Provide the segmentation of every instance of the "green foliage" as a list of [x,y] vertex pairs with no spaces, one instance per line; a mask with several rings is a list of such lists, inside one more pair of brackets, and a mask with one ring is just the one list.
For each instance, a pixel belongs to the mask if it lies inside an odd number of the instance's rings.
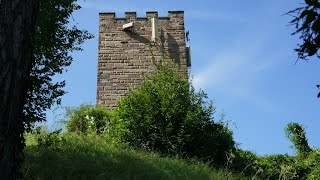
[[238,172],[243,172],[246,176],[251,177],[254,179],[295,179],[297,180],[302,179],[306,179],[310,170],[310,169],[304,162],[300,160],[296,157],[285,154],[269,155],[258,157],[252,153],[248,151],[244,151],[240,150],[242,151],[238,151],[237,155],[234,161],[232,168]]
[[184,130],[182,127],[184,122],[187,117],[187,108],[189,103],[188,92],[189,86],[187,82],[179,77],[167,68],[162,71],[160,70],[157,75],[145,81],[138,90],[133,90],[131,94],[120,101],[118,111],[119,122],[122,122],[123,128],[126,130],[122,136],[123,140],[135,145],[161,152],[168,150],[168,153],[178,153],[183,145],[183,141],[180,141],[184,134]]
[[303,156],[310,152],[311,150],[311,149],[308,144],[308,142],[306,138],[304,130],[300,124],[291,122],[287,125],[286,132],[288,138],[294,145],[295,149],[296,149],[299,156]]
[[113,145],[109,140],[104,137],[100,136],[76,134],[69,133],[62,136],[65,140],[58,145],[59,148],[38,148],[38,145],[31,140],[37,137],[33,134],[27,134],[27,148],[24,150],[26,159],[24,165],[24,175],[25,179],[111,179],[155,179],[170,179],[183,180],[187,179],[212,180],[223,180],[227,179],[232,180],[242,180],[247,178],[236,174],[228,173],[228,175],[223,171],[213,169],[206,164],[199,162],[195,160],[186,162],[185,160],[175,157],[164,157],[154,153],[150,153],[143,151],[134,150],[122,145]]
[[295,158],[286,154],[284,155],[280,154],[276,155],[268,155],[260,157],[249,151],[245,151],[240,149],[236,149],[234,158],[231,165],[231,169],[237,171],[235,172],[240,172],[249,177],[252,177],[252,179],[299,179],[298,173],[297,171],[296,162]]
[[44,126],[37,126],[32,132],[33,135],[36,139],[37,143],[36,143],[38,147],[43,148],[58,148],[60,143],[66,140],[61,136],[61,133],[62,129],[56,130],[52,132],[50,132],[47,130],[46,130]]
[[301,172],[304,173],[305,173],[306,179],[311,180],[311,179],[314,180],[319,179],[320,175],[320,150],[318,149],[311,149],[311,150],[304,159],[299,159],[298,163],[300,167],[303,167],[301,168],[305,170]]
[[293,143],[295,148],[297,152],[297,156],[290,156],[286,154],[270,155],[258,157],[249,151],[245,151],[238,149],[235,152],[235,157],[232,162],[231,167],[234,170],[238,172],[243,172],[247,176],[259,179],[294,179],[298,180],[303,179],[319,179],[320,171],[320,150],[309,147],[304,131],[301,125],[297,123],[289,123],[287,126],[286,131],[288,139]]
[[58,82],[53,81],[52,77],[57,74],[62,74],[68,66],[72,63],[73,59],[69,52],[82,50],[80,46],[84,41],[93,37],[91,34],[84,30],[79,30],[76,26],[70,27],[69,21],[72,13],[82,7],[76,4],[76,0],[40,0],[40,8],[36,28],[34,43],[34,53],[33,57],[35,62],[32,67],[28,84],[27,99],[24,108],[24,120],[25,126],[29,131],[33,122],[38,122],[45,121],[45,111],[55,103],[60,103],[60,97],[66,93],[62,88],[66,85],[64,81]]
[[312,170],[308,175],[307,179],[310,180],[318,180],[320,176],[320,165],[319,165],[314,168]]
[[256,167],[258,160],[258,156],[250,151],[247,151],[236,148],[235,149],[233,153],[234,153],[234,157],[231,162],[231,166],[230,168],[235,171],[244,173],[245,175],[252,176],[256,173]]
[[285,155],[279,154],[277,155],[269,155],[262,157],[261,156],[254,167],[255,167],[256,176],[261,178],[262,179],[280,179],[285,177],[288,179],[299,179],[295,170],[294,164],[295,162],[294,158],[286,154]]
[[213,118],[214,110],[212,103],[206,101],[207,95],[202,91],[196,93],[194,89],[180,73],[177,67],[169,68],[168,64],[160,64],[156,64],[157,72],[155,76],[147,78],[139,88],[133,91],[119,102],[119,107],[117,110],[118,119],[116,125],[118,132],[117,136],[119,136],[122,142],[126,142],[134,146],[143,148],[166,154],[173,154],[171,155],[182,154],[191,157],[196,157],[206,161],[211,161],[217,165],[223,165],[226,161],[226,153],[234,147],[234,143],[231,131],[221,122],[215,122]]
[[101,134],[106,131],[110,131],[111,127],[114,122],[114,116],[113,112],[109,110],[99,106],[87,105],[79,105],[81,106],[75,108],[71,107],[66,107],[66,116],[67,122],[66,120],[67,130],[70,132],[89,133],[91,132]]

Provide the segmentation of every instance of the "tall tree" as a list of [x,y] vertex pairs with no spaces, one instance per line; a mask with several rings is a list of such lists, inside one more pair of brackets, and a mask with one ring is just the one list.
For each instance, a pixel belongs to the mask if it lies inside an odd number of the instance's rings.
[[[288,12],[287,14],[293,17],[292,21],[290,23],[295,26],[296,30],[292,35],[300,34],[299,38],[302,40],[302,43],[297,45],[299,46],[295,50],[298,54],[298,59],[307,60],[308,57],[316,56],[316,57],[320,58],[318,52],[320,48],[320,4],[319,0],[305,0],[305,3],[299,7],[293,10]],[[320,89],[320,85],[317,85],[317,88]],[[318,98],[320,97],[320,93],[318,93]]]
[[72,56],[69,54],[73,51],[77,51],[82,50],[80,46],[85,40],[93,38],[93,36],[85,30],[81,30],[76,27],[70,25],[69,20],[72,20],[71,16],[74,11],[82,8],[76,4],[77,0],[40,0],[40,9],[36,27],[35,40],[34,44],[35,48],[33,56],[35,60],[35,64],[33,65],[30,73],[30,77],[28,85],[27,101],[24,107],[25,125],[28,131],[33,123],[34,122],[46,121],[44,112],[51,107],[55,103],[60,103],[60,97],[66,93],[63,89],[65,85],[64,81],[55,82],[52,78],[54,75],[63,73],[66,69],[66,67],[70,66],[73,60]]
[[[65,71],[66,67],[70,65],[73,59],[69,52],[82,50],[80,46],[85,40],[93,37],[91,34],[84,30],[80,30],[75,26],[70,27],[69,20],[72,13],[76,10],[80,9],[80,6],[76,4],[76,0],[39,0],[39,11],[36,26],[35,36],[33,46],[32,62],[27,62],[28,66],[23,66],[28,69],[27,74],[29,76],[22,81],[23,89],[27,92],[22,96],[26,99],[23,103],[23,109],[15,109],[20,112],[19,121],[20,125],[19,130],[21,145],[19,150],[22,150],[24,146],[24,141],[22,137],[23,130],[29,130],[34,122],[45,121],[45,116],[44,112],[55,103],[60,103],[60,97],[66,92],[62,89],[65,85],[65,81],[55,82],[51,78],[56,74],[60,74]],[[0,82],[1,91],[7,83],[1,83],[5,78],[5,71],[1,70],[6,67],[1,65]],[[6,168],[11,168],[5,164],[1,165],[1,170],[8,172]],[[8,7],[1,7],[2,14],[7,14]],[[0,107],[2,109],[7,104],[3,101]],[[1,4],[5,3],[8,4],[8,1],[0,1]],[[17,163],[12,165],[13,166],[18,167],[18,160]],[[3,43],[2,39],[4,40],[1,35],[0,43]],[[18,154],[20,160],[22,159],[22,155]],[[21,2],[19,1],[14,1],[13,4]],[[14,97],[12,94],[6,98]],[[4,38],[9,36],[3,35]],[[0,170],[1,177],[3,176]],[[18,172],[18,169],[14,170]]]
[[0,3],[0,173],[1,179],[21,179],[21,174],[20,170],[22,157],[22,151],[24,147],[23,137],[24,127],[22,117],[23,119],[23,109],[26,102],[27,92],[27,84],[34,59],[32,58],[33,40],[37,15],[39,0],[1,0]]

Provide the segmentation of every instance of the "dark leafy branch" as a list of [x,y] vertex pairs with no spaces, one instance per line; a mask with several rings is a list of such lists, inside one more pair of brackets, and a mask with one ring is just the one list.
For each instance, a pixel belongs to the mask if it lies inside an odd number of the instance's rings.
[[[306,60],[310,57],[315,56],[320,58],[318,53],[320,46],[320,2],[317,0],[305,0],[305,3],[301,6],[285,14],[292,16],[293,18],[290,24],[295,26],[296,30],[292,35],[299,35],[299,37],[302,41],[295,50],[298,55],[298,59]],[[318,98],[320,97],[320,93],[318,93]],[[320,86],[317,85],[318,89]]]
[[317,1],[319,0],[306,0],[304,5],[303,7],[299,7],[293,10],[288,12],[287,14],[293,17],[293,19],[294,20],[290,21],[290,24],[295,26],[296,30],[296,31],[291,34],[294,35],[300,34],[299,38],[302,40],[302,44],[298,44],[298,48],[294,49],[298,54],[298,58],[306,60],[307,58],[308,57],[316,55],[316,56],[320,58],[320,57],[317,53],[320,47],[320,15],[319,17],[320,9],[320,2]]

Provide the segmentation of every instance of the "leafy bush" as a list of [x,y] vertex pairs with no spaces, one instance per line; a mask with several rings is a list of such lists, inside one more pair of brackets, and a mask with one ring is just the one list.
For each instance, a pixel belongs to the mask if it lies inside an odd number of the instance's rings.
[[310,180],[318,180],[320,176],[320,165],[319,165],[313,169],[308,175],[307,179]]
[[243,150],[241,149],[235,148],[234,152],[234,157],[231,161],[231,167],[229,167],[233,170],[244,173],[245,175],[252,176],[256,173],[256,164],[257,166],[258,159],[257,155],[253,153],[250,151]]
[[113,112],[109,110],[99,106],[87,105],[79,105],[81,106],[75,108],[71,107],[67,107],[66,110],[66,116],[67,122],[66,120],[67,130],[70,132],[76,132],[85,133],[92,132],[100,134],[106,131],[110,130],[111,125],[114,121],[114,117]]
[[25,135],[26,139],[30,139],[31,136],[33,140],[37,146],[37,147],[42,148],[47,148],[58,149],[61,142],[65,141],[65,140],[61,133],[62,131],[62,129],[56,130],[51,132],[47,130],[47,128],[43,125],[39,125],[30,132]]
[[286,154],[282,155],[283,154],[279,154],[275,155],[269,155],[262,157],[260,157],[255,166],[255,170],[258,177],[262,179],[299,179],[296,171],[295,158]]
[[127,142],[132,145],[159,152],[165,154],[181,154],[194,157],[197,157],[206,161],[213,161],[215,164],[222,165],[226,162],[226,153],[234,147],[234,142],[232,136],[232,132],[221,122],[215,122],[213,118],[214,110],[212,103],[206,101],[207,95],[202,91],[197,93],[181,73],[176,73],[180,70],[176,67],[170,68],[168,64],[156,64],[157,72],[155,76],[146,78],[142,85],[137,90],[132,90],[130,94],[120,101],[117,111],[118,118],[117,123],[118,135],[123,142]]

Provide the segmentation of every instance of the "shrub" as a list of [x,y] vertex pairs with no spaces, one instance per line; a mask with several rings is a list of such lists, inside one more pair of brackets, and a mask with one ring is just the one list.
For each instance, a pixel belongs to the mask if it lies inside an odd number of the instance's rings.
[[30,133],[25,134],[25,136],[27,140],[32,142],[33,141],[35,145],[39,148],[48,148],[55,149],[55,150],[60,148],[60,144],[65,141],[65,138],[61,135],[62,129],[51,131],[53,132],[48,131],[48,130],[45,125],[38,125],[38,126],[33,129],[32,129]]
[[230,168],[233,170],[244,173],[245,175],[252,176],[256,173],[258,158],[256,154],[255,154],[250,151],[249,151],[236,148],[235,149],[233,153],[234,153],[234,159],[232,159],[231,166]]
[[256,171],[258,177],[262,179],[297,179],[298,175],[297,176],[295,161],[294,157],[292,157],[286,154],[282,155],[283,154],[279,154],[275,155],[270,155],[264,156],[259,158],[255,167],[255,171]]
[[223,165],[226,159],[226,153],[234,147],[234,143],[231,131],[221,122],[215,122],[213,118],[214,110],[212,102],[206,101],[207,95],[202,91],[197,93],[182,74],[177,72],[179,71],[178,67],[171,67],[170,69],[168,64],[160,64],[156,64],[157,72],[155,76],[146,78],[142,85],[138,89],[132,90],[130,94],[122,99],[117,110],[118,120],[117,127],[119,136],[123,142],[127,142],[132,145],[159,152],[163,154],[170,154],[174,155],[179,154],[195,157],[208,161],[212,161],[216,164]]
[[320,176],[320,166],[319,165],[313,169],[308,175],[307,179],[310,180],[318,180]]
[[81,106],[75,108],[71,107],[66,107],[66,116],[67,122],[66,120],[67,130],[70,132],[74,132],[85,133],[92,132],[100,134],[111,129],[111,125],[114,121],[114,117],[113,112],[109,110],[99,106],[87,105],[79,105]]

